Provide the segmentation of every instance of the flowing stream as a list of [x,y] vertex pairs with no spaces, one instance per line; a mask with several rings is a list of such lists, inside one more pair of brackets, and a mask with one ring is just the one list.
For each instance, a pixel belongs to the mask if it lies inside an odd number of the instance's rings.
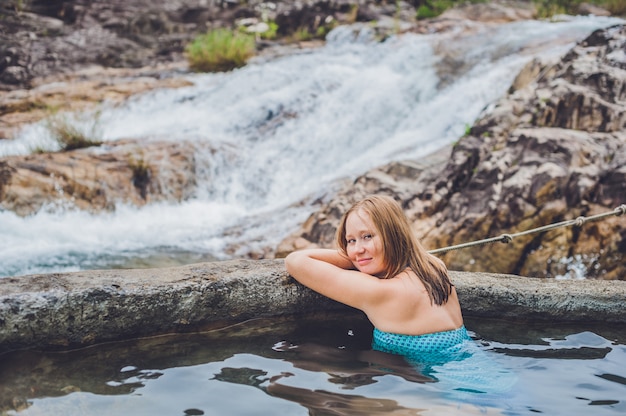
[[[496,26],[476,24],[464,32],[426,35],[407,34],[376,43],[368,27],[339,27],[329,34],[326,46],[268,60],[259,59],[238,70],[218,74],[184,75],[195,85],[185,88],[155,91],[134,97],[122,106],[104,106],[98,109],[100,131],[105,142],[131,138],[142,140],[191,140],[207,144],[213,150],[198,155],[198,188],[194,197],[182,203],[156,203],[140,208],[121,204],[112,212],[94,214],[52,205],[25,219],[7,211],[0,211],[0,277],[99,268],[164,266],[211,259],[227,259],[274,247],[312,213],[314,200],[326,196],[339,180],[355,176],[392,160],[418,158],[456,141],[493,102],[505,94],[518,71],[534,57],[555,59],[596,29],[624,22],[620,19],[578,16],[558,22],[525,21]],[[26,126],[14,140],[0,141],[0,156],[29,153],[36,147],[52,150],[56,147],[43,123]],[[89,116],[73,114],[77,124]]]

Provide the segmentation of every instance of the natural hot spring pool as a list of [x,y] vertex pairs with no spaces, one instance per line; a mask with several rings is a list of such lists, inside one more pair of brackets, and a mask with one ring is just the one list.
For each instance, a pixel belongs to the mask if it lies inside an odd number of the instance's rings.
[[334,314],[303,318],[290,317],[253,320],[213,332],[159,337],[106,344],[64,353],[14,352],[0,356],[0,415],[221,415],[463,415],[467,414],[532,415],[626,415],[626,326],[610,327],[502,321],[466,318],[466,324],[480,349],[477,359],[435,367],[426,376],[397,357],[369,351],[371,328],[361,314]]

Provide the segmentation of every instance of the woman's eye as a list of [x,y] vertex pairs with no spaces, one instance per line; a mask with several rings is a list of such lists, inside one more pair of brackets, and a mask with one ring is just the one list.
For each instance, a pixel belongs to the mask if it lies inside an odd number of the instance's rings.
[[357,241],[354,239],[348,239],[347,242],[349,244],[353,244]]
[[367,240],[368,240],[372,238],[372,235],[371,234],[367,234],[362,237]]

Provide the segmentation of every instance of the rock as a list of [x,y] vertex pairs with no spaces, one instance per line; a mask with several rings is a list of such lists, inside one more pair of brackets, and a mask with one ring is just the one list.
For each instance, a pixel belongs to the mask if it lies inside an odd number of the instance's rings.
[[[556,64],[542,66],[533,61],[518,78],[509,95],[500,100],[492,111],[482,116],[465,136],[453,147],[448,161],[417,168],[415,162],[398,162],[367,172],[306,221],[300,230],[281,243],[276,256],[282,256],[293,249],[306,246],[301,239],[320,246],[331,246],[334,232],[340,216],[353,201],[369,193],[389,194],[401,201],[425,246],[430,250],[518,232],[570,219],[609,212],[625,202],[626,188],[626,114],[624,110],[626,70],[619,52],[626,48],[626,26],[620,25],[595,32],[576,46]],[[499,272],[541,277],[581,277],[626,280],[626,230],[625,217],[614,216],[597,223],[517,237],[510,243],[453,251],[440,256],[452,270]]]
[[27,71],[24,67],[17,66],[13,66],[7,66],[2,72],[0,76],[0,82],[12,85],[22,85],[29,79]]
[[61,206],[71,209],[82,209],[90,211],[113,210],[117,201],[141,206],[151,202],[166,200],[181,201],[191,196],[195,190],[195,144],[180,142],[144,142],[140,143],[128,140],[91,148],[72,151],[9,157],[0,160],[0,209],[11,210],[22,216],[30,215],[45,207],[53,208]]
[[514,2],[513,8],[511,4],[496,2],[485,2],[476,4],[466,3],[450,9],[445,12],[438,18],[442,20],[450,19],[467,20],[497,23],[502,23],[520,20],[528,20],[534,18],[534,8],[527,2]]
[[[324,297],[299,284],[287,274],[282,260],[234,260],[156,269],[107,270],[25,276],[0,279],[0,354],[10,350],[39,348],[61,350],[110,341],[166,334],[208,330],[247,319],[319,312],[355,313],[353,309]],[[456,287],[466,316],[586,323],[599,322],[626,323],[626,316],[621,312],[626,291],[626,281],[557,281],[549,279],[532,279],[516,276],[480,273],[452,272],[451,278]]]
[[491,23],[495,24],[523,20],[528,20],[534,18],[535,12],[533,4],[522,1],[495,1],[460,4],[443,12],[440,16],[430,19],[419,20],[416,25],[414,31],[425,34],[443,32],[451,32],[456,31],[463,27],[470,30],[473,26],[473,22]]
[[[372,22],[381,39],[393,33],[408,31],[426,32],[452,29],[463,20],[490,22],[502,22],[532,18],[533,9],[527,2],[499,0],[483,4],[462,5],[446,12],[439,18],[427,22],[416,22],[416,2],[401,1],[397,2],[362,0],[314,0],[305,2],[249,0],[242,1],[206,0],[182,0],[160,3],[144,0],[95,2],[86,0],[47,1],[43,0],[18,1],[0,4],[0,91],[31,87],[37,78],[70,73],[96,64],[108,68],[136,68],[168,64],[182,61],[185,47],[194,37],[211,29],[225,27],[234,28],[239,19],[255,19],[266,26],[271,21],[278,25],[278,44],[311,37],[322,39],[328,31],[337,25],[358,22]],[[265,47],[265,42],[259,42],[259,48]]]
[[[33,0],[0,6],[0,91],[31,87],[37,78],[58,74],[68,74],[88,66],[99,65],[108,68],[136,68],[182,62],[185,47],[194,37],[211,29],[223,27],[234,28],[236,21],[245,18],[254,18],[264,25],[271,21],[277,23],[279,35],[285,40],[291,39],[296,31],[314,37],[323,37],[334,25],[359,20],[378,20],[384,12],[394,16],[395,8],[382,7],[371,1],[332,1],[318,0],[306,2],[248,0],[239,2],[184,0],[162,3],[145,0],[95,2],[84,0],[45,1]],[[409,7],[408,15],[414,17],[414,9]]]
[[88,67],[68,75],[60,74],[37,80],[30,89],[17,89],[1,93],[0,108],[0,140],[12,138],[22,125],[36,122],[51,116],[51,109],[62,109],[66,111],[79,111],[88,109],[104,102],[115,105],[125,101],[129,96],[160,88],[177,88],[192,85],[189,81],[177,75],[186,69],[182,64],[170,64],[131,70],[127,69],[111,68],[106,69],[96,66]]
[[579,14],[584,15],[606,16],[610,16],[611,14],[609,11],[603,8],[589,3],[583,2],[578,6],[578,10]]
[[[196,35],[218,27],[235,27],[237,21],[254,20],[259,30],[270,22],[280,21],[282,37],[272,41],[257,39],[259,55],[270,57],[286,53],[296,47],[315,47],[323,43],[303,40],[292,45],[295,31],[307,31],[308,35],[322,39],[329,29],[346,21],[351,1],[316,1],[304,3],[288,1],[266,2],[258,0],[240,2],[184,0],[159,4],[145,0],[98,2],[74,0],[60,2],[32,1],[0,5],[0,124],[0,139],[10,139],[21,125],[38,121],[46,116],[50,108],[72,111],[106,100],[118,101],[146,89],[181,86],[184,81],[171,75],[189,71],[183,55],[184,48]],[[371,2],[359,2],[360,14],[350,19],[377,19],[376,30],[381,39],[398,30],[410,30],[414,22],[414,8],[403,2],[408,20],[391,25],[385,23],[392,19],[397,22],[396,8]]]

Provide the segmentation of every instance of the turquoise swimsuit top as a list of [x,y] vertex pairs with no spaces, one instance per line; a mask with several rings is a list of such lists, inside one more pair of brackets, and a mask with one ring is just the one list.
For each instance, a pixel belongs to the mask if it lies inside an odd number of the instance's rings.
[[384,332],[374,327],[372,346],[374,350],[401,355],[422,374],[427,376],[438,382],[441,390],[446,391],[453,397],[457,397],[464,400],[470,397],[472,402],[479,398],[488,402],[491,397],[500,400],[510,391],[517,381],[516,375],[511,371],[501,367],[473,342],[465,327],[461,325],[459,329],[418,335],[407,335]]
[[460,328],[453,330],[431,333],[420,335],[407,335],[385,332],[374,327],[372,348],[379,351],[406,356],[408,358],[418,359],[436,356],[442,358],[446,355],[457,353],[467,340],[471,339],[465,327],[461,326]]

